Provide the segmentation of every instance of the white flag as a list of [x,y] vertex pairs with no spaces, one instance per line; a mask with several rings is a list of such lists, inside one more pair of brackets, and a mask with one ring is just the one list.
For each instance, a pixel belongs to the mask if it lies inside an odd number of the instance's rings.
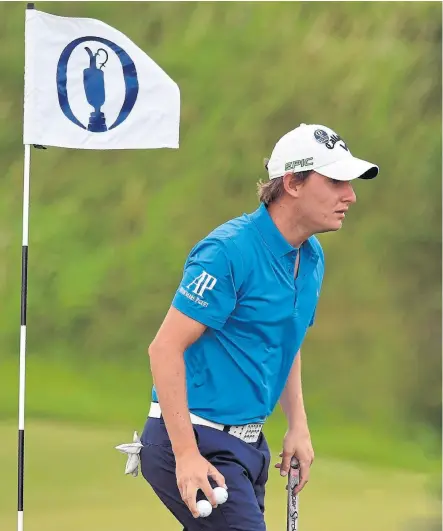
[[23,144],[36,144],[81,149],[118,149],[179,148],[180,94],[178,86],[161,68],[124,34],[100,21],[92,19],[59,17],[27,8],[25,31],[25,83]]

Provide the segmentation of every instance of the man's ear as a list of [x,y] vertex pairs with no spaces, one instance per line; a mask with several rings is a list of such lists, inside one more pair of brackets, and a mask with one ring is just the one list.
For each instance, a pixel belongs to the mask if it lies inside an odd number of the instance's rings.
[[292,172],[288,172],[283,175],[283,184],[286,192],[293,197],[298,197],[299,193],[299,191],[300,183],[297,183],[296,179],[294,179],[294,175]]

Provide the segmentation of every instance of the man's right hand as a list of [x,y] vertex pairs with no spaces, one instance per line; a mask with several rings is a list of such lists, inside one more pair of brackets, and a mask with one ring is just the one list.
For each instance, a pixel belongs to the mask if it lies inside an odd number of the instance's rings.
[[217,485],[226,489],[225,479],[223,475],[200,454],[198,450],[192,450],[176,456],[176,473],[177,483],[181,497],[195,518],[199,518],[196,499],[197,491],[201,489],[210,503],[215,508],[217,505],[208,477],[212,477],[215,481]]

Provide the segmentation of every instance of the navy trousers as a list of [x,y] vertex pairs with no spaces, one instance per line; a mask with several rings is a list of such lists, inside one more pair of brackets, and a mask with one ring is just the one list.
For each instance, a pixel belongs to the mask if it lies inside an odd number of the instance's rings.
[[[265,485],[267,480],[270,461],[270,453],[263,432],[256,443],[246,443],[230,434],[209,427],[194,425],[194,431],[200,453],[224,475],[228,491],[228,501],[214,509],[209,517],[195,519],[181,498],[176,481],[175,468],[175,460],[171,445],[163,419],[148,418],[141,437],[143,447],[140,453],[142,474],[163,503],[183,526],[185,531],[265,531],[264,512]],[[205,499],[203,492],[199,490],[196,500]],[[210,477],[211,486],[217,486]]]

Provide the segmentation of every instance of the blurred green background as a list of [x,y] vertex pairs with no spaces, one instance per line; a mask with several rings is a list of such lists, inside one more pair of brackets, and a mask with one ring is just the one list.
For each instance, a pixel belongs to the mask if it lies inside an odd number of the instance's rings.
[[[181,141],[180,150],[97,152],[50,148],[46,151],[32,150],[26,420],[25,526],[27,531],[120,531],[132,528],[161,531],[180,530],[143,480],[123,476],[125,458],[112,447],[131,440],[133,429],[141,430],[149,407],[151,385],[147,349],[170,303],[181,276],[184,261],[193,244],[220,223],[257,207],[255,183],[266,176],[261,164],[278,138],[300,123],[323,123],[338,131],[356,155],[380,164],[381,174],[374,182],[356,182],[357,204],[349,213],[342,231],[320,236],[326,257],[326,274],[316,322],[303,347],[304,393],[316,455],[310,482],[301,495],[301,531],[400,531],[441,529],[441,40],[441,4],[434,2],[309,2],[285,3],[41,2],[36,8],[58,15],[97,18],[121,30],[166,70],[182,89]],[[0,172],[0,301],[0,530],[13,529],[16,521],[16,452],[23,170],[22,125],[25,3],[0,3]],[[270,473],[266,518],[269,531],[285,529],[285,490],[277,471]],[[286,425],[278,408],[267,425],[266,433],[276,460]]]

